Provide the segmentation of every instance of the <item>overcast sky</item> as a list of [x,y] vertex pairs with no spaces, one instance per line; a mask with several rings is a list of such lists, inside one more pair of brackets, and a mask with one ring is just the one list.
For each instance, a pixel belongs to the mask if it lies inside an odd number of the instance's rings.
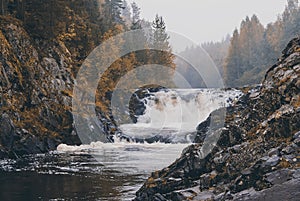
[[141,17],[153,21],[157,13],[162,16],[163,16],[166,22],[168,30],[177,32],[186,36],[198,44],[208,41],[218,41],[225,37],[227,34],[231,34],[236,27],[239,28],[240,22],[247,16],[257,15],[261,22],[265,25],[276,20],[278,15],[282,13],[286,4],[286,0],[133,0],[138,4],[141,9]]

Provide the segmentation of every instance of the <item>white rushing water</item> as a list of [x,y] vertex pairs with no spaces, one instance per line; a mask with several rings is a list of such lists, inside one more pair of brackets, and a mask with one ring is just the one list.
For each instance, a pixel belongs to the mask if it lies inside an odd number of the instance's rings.
[[[138,122],[135,124],[128,124],[119,126],[123,133],[133,138],[137,138],[141,139],[159,135],[171,139],[172,143],[168,144],[162,143],[139,143],[123,141],[116,139],[114,143],[94,142],[88,145],[74,146],[70,146],[63,144],[58,146],[57,151],[61,153],[84,154],[91,154],[102,166],[102,171],[109,170],[117,172],[118,174],[135,175],[144,175],[145,179],[152,172],[168,166],[178,158],[184,148],[191,144],[191,133],[195,133],[197,125],[208,117],[211,112],[218,108],[226,106],[240,98],[241,92],[236,90],[229,90],[227,91],[215,89],[192,89],[182,90],[172,90],[156,92],[142,100],[145,104],[146,108],[144,114],[138,117]],[[126,193],[121,196],[123,200],[132,200],[135,192],[142,184],[142,183],[133,186],[126,184],[119,188]]]
[[240,98],[241,92],[236,90],[202,89],[175,89],[177,90],[160,91],[155,93],[141,101],[145,102],[146,109],[144,115],[138,117],[138,122],[135,124],[120,125],[121,130],[127,135],[134,138],[146,138],[156,136],[166,136],[171,139],[172,144],[156,143],[151,144],[145,143],[143,144],[131,142],[127,142],[115,140],[113,144],[107,144],[100,142],[91,143],[90,145],[72,146],[62,145],[58,146],[58,151],[65,152],[91,153],[98,161],[100,160],[108,168],[124,171],[144,171],[149,172],[163,168],[179,157],[184,147],[191,143],[190,134],[195,131],[198,124],[206,119],[212,111],[221,107],[227,106],[232,102]]
[[215,89],[178,89],[174,90],[157,92],[153,94],[154,96],[145,98],[142,102],[146,102],[146,107],[145,114],[139,117],[137,124],[129,124],[121,125],[120,127],[123,132],[128,135],[135,138],[148,138],[157,135],[166,136],[172,139],[172,142],[178,143],[179,142],[188,142],[192,141],[189,134],[196,131],[197,125],[208,117],[211,112],[221,107],[227,106],[238,99],[241,95],[240,91],[234,90],[229,90],[227,91]]
[[121,172],[125,174],[134,174],[138,173],[141,174],[145,173],[148,174],[155,170],[158,170],[171,164],[176,158],[180,156],[181,151],[189,144],[175,144],[155,143],[151,144],[145,143],[138,143],[118,142],[111,144],[99,142],[96,142],[89,145],[74,146],[70,146],[62,144],[58,146],[57,150],[60,152],[71,152],[77,154],[87,153],[92,154],[95,159],[101,162],[102,165],[104,165],[104,170],[113,170]]

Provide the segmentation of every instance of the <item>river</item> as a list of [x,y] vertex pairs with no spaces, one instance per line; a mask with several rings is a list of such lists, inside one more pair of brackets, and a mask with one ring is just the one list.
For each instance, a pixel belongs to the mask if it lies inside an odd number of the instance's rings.
[[88,145],[70,146],[63,144],[59,145],[56,151],[45,154],[31,155],[13,160],[0,160],[0,200],[94,200],[121,201],[132,200],[136,192],[153,171],[166,167],[178,158],[185,147],[192,143],[192,133],[195,133],[197,125],[208,117],[209,113],[218,108],[226,106],[237,99],[242,94],[235,90],[228,91],[207,89],[194,89],[189,91],[182,90],[158,92],[146,102],[146,109],[144,115],[140,116],[136,124],[128,124],[119,126],[125,134],[134,138],[146,138],[156,135],[167,136],[171,140],[168,144],[160,142],[150,144],[120,141],[116,138],[115,143],[94,142]]

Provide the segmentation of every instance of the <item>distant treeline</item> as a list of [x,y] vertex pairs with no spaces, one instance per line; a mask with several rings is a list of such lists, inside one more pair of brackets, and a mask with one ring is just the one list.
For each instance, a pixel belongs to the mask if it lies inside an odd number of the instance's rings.
[[[257,16],[254,14],[251,18],[247,17],[243,20],[239,29],[235,29],[233,35],[228,37],[220,42],[215,42],[205,43],[200,46],[187,48],[182,54],[186,55],[193,55],[193,52],[197,52],[198,48],[204,48],[214,61],[224,79],[227,87],[237,87],[247,85],[260,84],[265,73],[276,61],[280,57],[281,52],[290,40],[295,37],[300,35],[300,6],[297,0],[288,0],[287,5],[282,15],[278,16],[277,22],[268,24],[265,28],[260,22]],[[205,85],[197,78],[193,78],[192,68],[188,68],[188,63],[187,65],[179,67],[183,73],[191,77],[191,81],[195,87],[201,87]],[[196,55],[194,55],[194,59],[198,59],[200,58]],[[201,65],[206,65],[202,63]]]
[[231,42],[226,60],[224,64],[224,76],[228,86],[239,86],[249,84],[255,84],[260,83],[267,69],[273,65],[283,49],[291,39],[300,34],[300,8],[298,0],[289,0],[285,10],[281,16],[279,16],[276,22],[270,24],[269,23],[265,29],[254,14],[249,20],[248,16],[241,24],[240,30],[235,30],[231,39]]

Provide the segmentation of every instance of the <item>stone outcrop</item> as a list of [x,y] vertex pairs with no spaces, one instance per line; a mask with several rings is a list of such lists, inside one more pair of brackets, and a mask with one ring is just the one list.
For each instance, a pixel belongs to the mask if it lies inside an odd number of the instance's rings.
[[[224,126],[209,127],[211,121],[218,122],[218,111],[212,113],[209,118],[198,126],[198,131],[195,139],[196,143],[185,149],[180,158],[168,167],[153,173],[141,188],[137,191],[135,201],[200,200],[278,200],[278,196],[284,200],[297,200],[299,196],[299,179],[300,157],[299,151],[300,129],[300,38],[295,38],[287,46],[277,64],[269,69],[262,84],[259,88],[245,89],[245,94],[233,107],[225,108],[227,112]],[[220,137],[216,145],[206,157],[201,157],[201,147],[206,136],[219,133]]]
[[73,144],[79,142],[72,126],[71,101],[71,97],[74,78],[70,70],[73,63],[72,58],[70,53],[62,41],[54,41],[56,40],[44,41],[34,40],[23,27],[22,22],[13,18],[6,16],[0,16],[0,100],[1,107],[0,126],[0,157],[16,157],[23,154],[32,153],[40,153],[55,149],[58,144],[62,142]]
[[[86,57],[99,41],[93,38],[97,34],[91,34],[97,31],[100,26],[93,26],[83,10],[74,10],[66,5],[63,10],[56,11],[60,15],[54,19],[58,22],[51,25],[45,24],[47,12],[41,8],[26,11],[26,19],[20,20],[16,18],[13,14],[0,16],[0,158],[9,157],[17,157],[27,154],[41,153],[56,149],[58,144],[63,143],[73,145],[81,143],[74,127],[72,112],[72,97],[74,81],[78,70]],[[110,134],[117,130],[116,126],[109,115],[97,110],[104,133]],[[29,17],[33,17],[30,22]],[[36,8],[42,5],[36,5]]]

